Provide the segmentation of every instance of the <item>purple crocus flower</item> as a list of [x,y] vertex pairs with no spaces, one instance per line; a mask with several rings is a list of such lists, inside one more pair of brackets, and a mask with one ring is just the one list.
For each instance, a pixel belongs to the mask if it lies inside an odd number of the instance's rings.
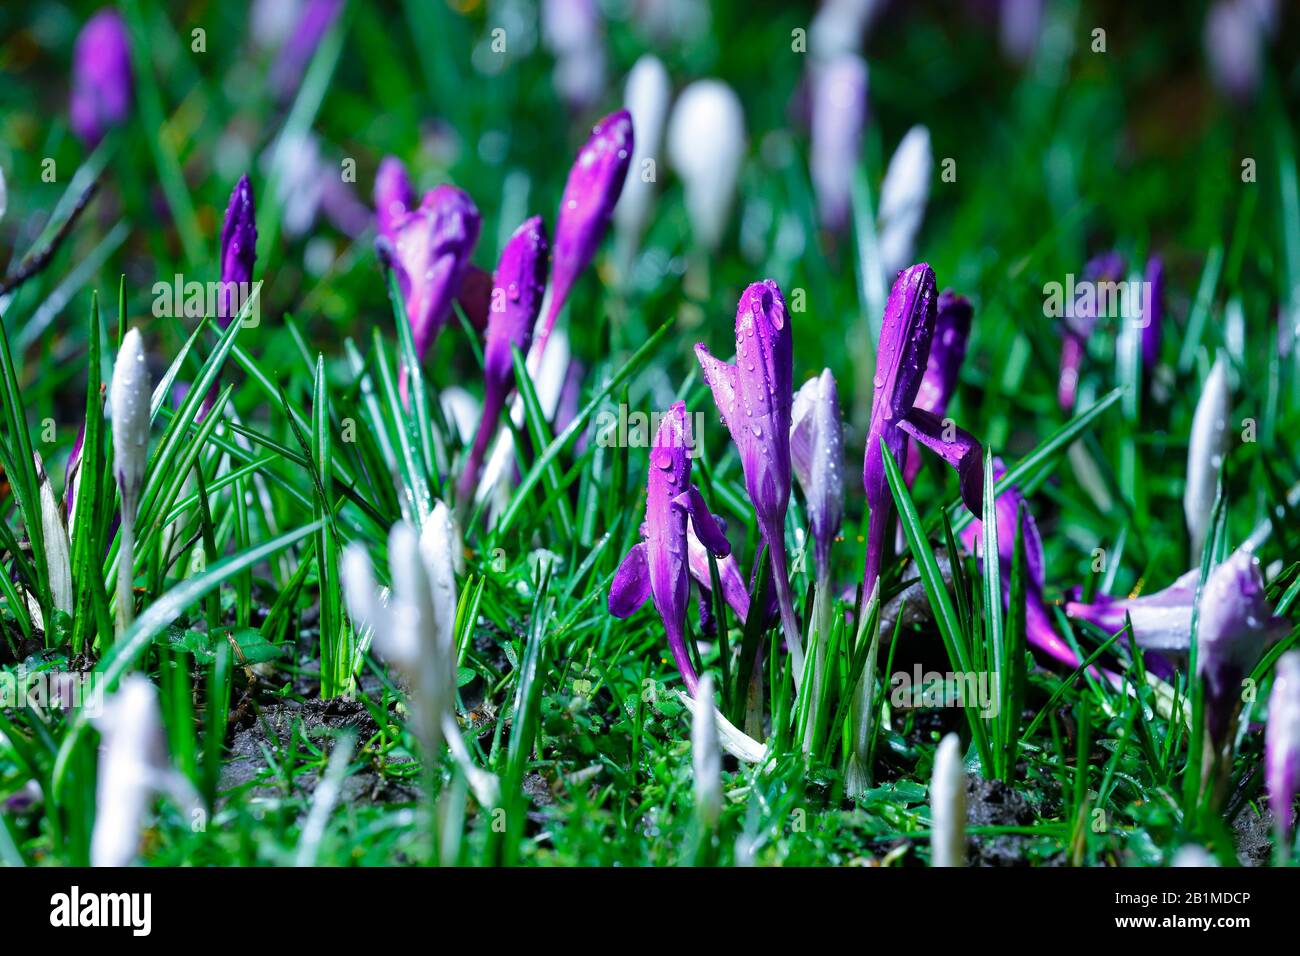
[[971,512],[978,515],[982,506],[983,479],[981,446],[972,436],[915,404],[928,361],[936,318],[934,272],[922,262],[902,271],[894,284],[884,314],[877,355],[873,403],[864,459],[863,480],[870,511],[864,569],[864,595],[873,593],[880,575],[887,534],[895,508],[886,477],[882,449],[886,447],[897,462],[903,460],[908,435],[943,458],[959,472],[962,498]]
[[295,94],[304,73],[317,48],[342,8],[344,0],[307,0],[306,6],[281,51],[270,75],[270,84],[279,99],[286,100]]
[[833,232],[842,232],[849,220],[852,179],[860,159],[862,133],[866,122],[868,75],[866,63],[857,54],[845,53],[824,64],[814,66],[812,77],[812,99],[810,165],[822,226]]
[[[939,297],[936,312],[935,326],[925,372],[916,396],[914,407],[928,411],[941,420],[945,417],[950,399],[956,388],[961,366],[966,353],[973,313],[970,301],[946,289]],[[922,468],[919,449],[909,442],[903,473],[909,489]]]
[[374,185],[374,203],[377,235],[395,246],[397,226],[415,206],[415,194],[405,166],[400,159],[393,156],[385,156],[381,161],[376,174]]
[[[479,211],[466,193],[454,186],[443,184],[425,194],[420,205],[393,224],[391,262],[396,271],[412,332],[417,357],[422,360],[451,314],[452,303],[458,293],[479,233],[481,222]],[[405,371],[404,367],[401,376],[401,391],[405,397]]]
[[816,561],[820,572],[828,568],[831,545],[840,530],[843,510],[842,447],[842,424],[836,383],[828,368],[819,376],[808,380],[794,397],[790,441],[791,464],[806,500]]
[[234,287],[251,285],[256,255],[257,233],[255,215],[254,193],[248,175],[243,175],[232,191],[221,233],[221,281],[224,294],[218,297],[218,320],[224,329],[238,312],[237,302],[243,302],[242,297]]
[[690,450],[692,438],[684,401],[674,403],[663,418],[651,448],[643,539],[627,553],[615,574],[609,597],[609,612],[622,619],[632,615],[649,597],[663,620],[672,654],[691,695],[695,696],[698,680],[689,656],[685,636],[685,617],[690,587],[688,562],[687,519],[702,543],[719,558],[730,554],[730,545],[696,487],[690,482]]
[[1184,655],[1189,649],[1192,611],[1200,575],[1199,567],[1183,574],[1168,587],[1152,594],[1121,599],[1100,594],[1091,604],[1077,601],[1077,588],[1074,600],[1066,601],[1065,610],[1069,616],[1086,620],[1113,635],[1125,626],[1126,618],[1131,621],[1132,639],[1145,650],[1165,654]]
[[[1072,304],[1071,313],[1062,323],[1062,347],[1058,389],[1058,403],[1063,410],[1069,411],[1075,406],[1080,370],[1089,339],[1097,324],[1097,295],[1084,293]],[[1123,258],[1118,253],[1108,252],[1095,257],[1084,266],[1083,279],[1088,290],[1095,290],[1098,283],[1114,283],[1123,280],[1125,266]]]
[[1265,597],[1265,587],[1257,558],[1247,550],[1239,549],[1211,571],[1200,599],[1197,632],[1197,676],[1204,684],[1206,727],[1209,740],[1217,752],[1230,745],[1241,701],[1242,683],[1261,658],[1268,645],[1289,633],[1290,625],[1285,619],[1275,616]]
[[128,33],[120,15],[115,9],[104,9],[94,15],[84,26],[78,36],[74,47],[70,118],[72,129],[88,150],[97,145],[109,129],[121,123],[128,117],[132,102],[133,84]]
[[1145,298],[1148,307],[1144,309],[1141,341],[1143,366],[1148,372],[1158,363],[1161,343],[1161,325],[1164,315],[1164,268],[1162,259],[1158,256],[1151,256],[1147,261],[1144,277],[1150,291],[1149,297]]
[[1278,659],[1273,687],[1269,700],[1265,742],[1265,773],[1270,805],[1279,844],[1290,845],[1293,810],[1297,789],[1300,785],[1300,651],[1289,651]]
[[484,358],[485,389],[482,418],[458,486],[458,501],[469,502],[476,486],[484,453],[495,431],[501,410],[514,383],[513,346],[526,355],[545,289],[548,247],[546,229],[541,217],[532,217],[517,228],[503,250],[496,270],[490,308]]
[[[1008,605],[1016,537],[1019,532],[1026,575],[1026,640],[1029,645],[1072,668],[1078,666],[1080,661],[1068,644],[1058,635],[1052,623],[1043,595],[1045,584],[1045,562],[1043,546],[1035,521],[1019,489],[1013,484],[995,498],[1000,574],[1004,606]],[[982,522],[978,518],[960,532],[960,541],[968,551],[981,559]],[[1007,473],[1003,462],[995,457],[993,467],[995,482]]]
[[[735,554],[716,559],[723,598],[743,625],[748,616],[750,604],[749,592]],[[689,572],[704,593],[712,592],[712,577],[709,562],[709,551],[693,529],[688,528],[687,536]],[[707,600],[701,602],[702,609],[708,605]],[[722,519],[715,519],[722,528]]]
[[70,524],[75,506],[85,435],[85,425],[83,421],[73,447],[70,452],[65,471],[65,516]]
[[797,676],[802,672],[803,654],[800,623],[795,615],[786,566],[784,524],[791,487],[790,435],[792,412],[792,330],[784,299],[776,282],[770,279],[750,285],[741,296],[735,316],[736,360],[734,365],[715,359],[701,342],[694,349],[719,411],[739,451],[747,492],[754,507],[760,532],[767,546],[784,629]]
[[623,188],[633,151],[633,132],[630,112],[620,110],[605,117],[596,124],[570,171],[562,197],[555,230],[552,273],[548,307],[539,327],[529,361],[530,371],[537,367],[557,317],[565,304],[577,278],[589,264],[608,228],[611,216]]

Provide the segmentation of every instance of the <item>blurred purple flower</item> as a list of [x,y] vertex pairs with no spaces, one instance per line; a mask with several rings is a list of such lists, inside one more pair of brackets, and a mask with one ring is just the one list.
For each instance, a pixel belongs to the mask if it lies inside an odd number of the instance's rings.
[[[1095,329],[1098,319],[1096,308],[1098,296],[1081,294],[1071,309],[1072,314],[1062,320],[1062,347],[1058,389],[1058,403],[1064,411],[1072,410],[1076,401],[1080,371],[1087,348],[1087,342]],[[1092,258],[1084,267],[1082,279],[1090,290],[1098,283],[1123,281],[1125,267],[1123,258],[1113,251]]]
[[622,191],[633,150],[633,132],[630,114],[625,110],[618,110],[597,123],[570,170],[557,218],[553,248],[553,264],[548,306],[538,330],[529,363],[530,371],[537,367],[556,319],[566,302],[575,281],[590,263],[608,227],[612,213]]
[[1276,617],[1266,599],[1264,583],[1257,559],[1250,552],[1239,549],[1212,570],[1200,598],[1197,628],[1197,676],[1204,684],[1206,725],[1209,740],[1218,751],[1230,743],[1242,695],[1242,683],[1261,658],[1268,645],[1289,633],[1290,625],[1284,618]]
[[[478,238],[481,221],[479,211],[466,193],[452,185],[444,184],[425,194],[420,205],[399,219],[393,226],[391,264],[396,271],[412,332],[417,359],[422,360],[447,321]],[[406,395],[406,376],[404,366],[400,377],[402,396]]]
[[88,150],[98,144],[108,130],[126,120],[131,109],[133,88],[129,40],[125,25],[119,13],[107,7],[95,14],[83,27],[77,38],[73,53],[72,86],[69,112],[72,129]]
[[1001,45],[1004,53],[1016,63],[1025,64],[1032,58],[1039,41],[1044,0],[1002,0],[1000,7],[999,29]]
[[1271,810],[1279,842],[1288,846],[1291,838],[1293,809],[1297,789],[1300,784],[1300,651],[1293,650],[1282,655],[1277,662],[1273,687],[1269,700],[1265,744],[1265,772]]
[[860,160],[862,134],[867,118],[868,71],[866,63],[857,54],[845,53],[824,64],[814,65],[812,74],[811,175],[817,198],[820,221],[827,230],[840,233],[849,221],[852,179]]
[[[221,232],[221,284],[228,289],[233,286],[250,284],[256,259],[257,232],[255,218],[254,194],[248,175],[243,175],[232,190]],[[238,311],[234,304],[243,299],[228,293],[218,297],[218,320],[224,329]]]
[[793,340],[790,320],[782,294],[775,281],[769,279],[749,285],[738,303],[735,322],[736,360],[733,365],[714,358],[703,343],[696,344],[695,351],[717,407],[739,452],[747,492],[755,509],[759,530],[767,545],[786,638],[791,651],[797,677],[802,670],[803,655],[799,621],[795,614],[786,566],[784,525],[791,487],[790,433],[791,429]]
[[545,289],[548,245],[545,225],[540,217],[532,217],[519,226],[505,245],[495,272],[484,355],[485,390],[482,417],[458,486],[458,501],[463,504],[469,502],[476,487],[484,453],[497,428],[499,416],[514,383],[513,346],[526,355]]
[[602,20],[598,3],[594,0],[544,0],[541,10],[542,35],[547,48],[555,57],[554,81],[557,91],[571,109],[578,112],[597,102],[605,88],[606,59],[601,37]]
[[1150,296],[1143,299],[1150,307],[1144,311],[1141,342],[1142,346],[1142,360],[1144,368],[1148,372],[1155,367],[1159,359],[1161,340],[1162,323],[1164,316],[1164,271],[1163,260],[1158,256],[1153,255],[1147,261],[1144,278],[1150,289]]
[[[939,295],[936,313],[935,327],[925,371],[913,407],[930,412],[940,420],[945,417],[950,399],[956,388],[962,363],[965,356],[972,322],[973,310],[968,299],[956,295],[949,289]],[[919,448],[909,441],[903,473],[910,488],[921,468]]]
[[621,619],[632,615],[649,597],[663,620],[673,657],[692,697],[695,693],[698,681],[686,646],[685,617],[690,585],[687,533],[687,518],[704,546],[721,558],[731,553],[728,541],[690,478],[692,438],[684,401],[674,403],[663,418],[651,448],[643,539],[628,552],[614,576],[608,603],[610,612]]
[[270,75],[270,84],[278,99],[287,100],[295,94],[305,71],[317,48],[343,7],[343,0],[308,0],[296,24],[282,48]]
[[415,194],[405,166],[400,159],[390,155],[383,158],[376,173],[374,185],[374,203],[377,235],[395,245],[397,224],[415,207]]
[[978,516],[982,503],[982,453],[979,443],[971,435],[915,404],[928,363],[936,319],[934,272],[923,262],[902,271],[894,284],[884,314],[877,355],[872,412],[864,457],[863,480],[870,511],[864,572],[864,596],[873,593],[881,572],[887,533],[895,509],[886,477],[882,449],[887,447],[896,461],[903,461],[908,435],[938,454],[958,471],[963,501]]
[[1131,620],[1133,640],[1145,650],[1184,655],[1189,651],[1192,610],[1200,575],[1199,567],[1185,573],[1163,590],[1147,595],[1125,598],[1098,595],[1092,603],[1083,603],[1075,599],[1066,602],[1065,609],[1069,616],[1086,620],[1113,635],[1125,626],[1126,615]]

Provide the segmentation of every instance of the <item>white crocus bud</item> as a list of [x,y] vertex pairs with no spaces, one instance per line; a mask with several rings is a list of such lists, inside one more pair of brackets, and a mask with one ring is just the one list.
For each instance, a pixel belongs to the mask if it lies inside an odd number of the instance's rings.
[[885,5],[886,0],[825,0],[811,22],[809,33],[809,49],[815,59],[824,60],[845,53],[857,52],[876,17]]
[[134,528],[140,491],[143,484],[148,447],[151,416],[151,384],[140,334],[134,327],[125,334],[114,368],[109,392],[114,454],[114,474],[122,497],[117,582],[117,621],[119,634],[129,626],[133,618],[132,580],[134,573]]
[[43,466],[42,458],[38,454],[34,456],[39,486],[42,533],[50,589],[54,609],[71,615],[74,601],[70,556],[69,539],[62,509]]
[[623,190],[613,213],[620,243],[628,259],[649,222],[654,201],[664,131],[671,95],[671,83],[666,69],[660,60],[649,53],[639,59],[628,74],[625,91],[625,106],[631,115],[634,133],[634,148]]
[[693,708],[692,725],[692,751],[696,810],[702,826],[711,830],[716,824],[721,813],[722,801],[721,761],[712,678],[707,673],[699,682],[695,698],[697,705]]
[[1184,493],[1184,509],[1190,536],[1193,557],[1199,560],[1213,508],[1220,470],[1227,450],[1227,425],[1230,412],[1230,397],[1226,366],[1219,356],[1206,380],[1194,413],[1189,439],[1187,476]]
[[932,836],[931,841],[931,865],[937,867],[962,867],[965,861],[966,823],[966,779],[959,739],[955,733],[949,733],[941,741],[936,751],[930,791]]
[[455,430],[463,446],[469,446],[473,441],[481,414],[481,406],[479,400],[462,387],[450,386],[441,390],[439,398],[443,414],[447,421]]
[[911,128],[903,137],[890,160],[882,183],[878,218],[879,250],[887,286],[891,285],[897,273],[912,263],[916,238],[919,232],[928,198],[933,165],[929,132],[926,127],[918,125]]
[[670,117],[667,144],[670,161],[683,182],[687,210],[697,245],[706,251],[716,250],[726,232],[737,184],[746,150],[744,113],[739,98],[729,86],[715,78],[692,83],[680,95]]
[[868,67],[861,57],[847,52],[828,62],[814,65],[811,72],[812,98],[810,170],[822,226],[836,232],[843,230],[850,218],[853,175],[861,159],[861,143],[867,112]]
[[1175,853],[1170,865],[1179,868],[1189,867],[1196,868],[1210,868],[1219,866],[1218,862],[1205,848],[1194,844],[1186,844]]
[[142,675],[134,674],[125,678],[116,694],[106,703],[103,712],[95,721],[101,735],[96,798],[96,811],[91,850],[91,864],[97,867],[120,867],[130,865],[138,852],[142,822],[154,795],[165,792],[188,810],[197,810],[197,797],[187,779],[172,768],[166,757],[164,732],[156,690],[151,682]]

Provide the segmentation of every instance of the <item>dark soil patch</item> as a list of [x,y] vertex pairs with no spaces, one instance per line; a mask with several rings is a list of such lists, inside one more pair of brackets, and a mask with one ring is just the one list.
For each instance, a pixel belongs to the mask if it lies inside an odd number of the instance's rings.
[[[970,775],[967,781],[967,814],[968,826],[1031,826],[1038,820],[1034,807],[1026,796],[1003,782]],[[969,854],[969,865],[999,867],[1028,865],[1026,847],[1031,838],[1022,835],[1008,834],[983,836],[972,834],[968,840]]]
[[1231,823],[1238,862],[1243,866],[1269,866],[1273,851],[1273,819],[1271,813],[1266,810],[1258,814],[1253,806],[1246,805]]

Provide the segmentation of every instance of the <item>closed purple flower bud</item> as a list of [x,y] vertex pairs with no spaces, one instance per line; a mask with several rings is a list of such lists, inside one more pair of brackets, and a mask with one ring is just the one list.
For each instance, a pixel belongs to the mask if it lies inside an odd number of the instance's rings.
[[1265,596],[1265,586],[1257,559],[1249,552],[1239,549],[1212,570],[1201,595],[1197,627],[1197,676],[1204,684],[1206,727],[1210,742],[1218,749],[1229,741],[1241,700],[1242,682],[1258,662],[1269,644],[1289,632],[1289,624],[1285,619],[1274,616]]
[[1144,278],[1149,293],[1144,299],[1146,306],[1143,311],[1143,321],[1141,341],[1143,367],[1148,371],[1154,368],[1159,359],[1161,339],[1161,325],[1164,315],[1164,269],[1162,259],[1158,256],[1152,256],[1147,261]]
[[91,18],[79,33],[74,47],[70,118],[72,129],[88,150],[96,146],[109,129],[123,122],[128,116],[131,108],[133,87],[128,33],[120,14],[114,9],[103,9]]
[[790,449],[792,467],[805,496],[818,568],[823,574],[828,566],[831,545],[840,530],[843,510],[842,447],[842,426],[836,382],[828,368],[821,375],[806,382],[794,397]]
[[704,546],[721,558],[731,553],[728,541],[690,478],[692,438],[684,401],[674,403],[663,418],[651,448],[643,539],[629,551],[615,574],[609,597],[609,612],[622,619],[632,615],[649,597],[663,620],[672,654],[691,695],[695,695],[698,679],[691,662],[685,638],[685,616],[690,590],[687,519]]
[[730,365],[713,357],[702,342],[696,345],[696,355],[720,413],[739,452],[747,492],[755,509],[758,525],[768,549],[784,630],[794,659],[796,676],[802,669],[802,646],[786,569],[784,522],[789,500],[791,480],[790,436],[792,403],[792,331],[786,306],[777,283],[771,279],[749,285],[740,299],[736,315],[736,362]]
[[539,361],[557,316],[562,309],[578,276],[587,268],[608,228],[611,216],[623,188],[633,151],[633,129],[628,110],[620,110],[607,116],[597,123],[570,170],[558,213],[553,246],[553,263],[549,305],[541,325],[530,361],[530,367]]
[[[936,313],[935,326],[925,372],[913,406],[930,412],[941,420],[946,414],[948,405],[957,384],[962,363],[966,353],[973,313],[969,300],[946,290],[939,295]],[[903,473],[909,488],[914,481],[921,467],[919,449],[910,444]]]
[[481,222],[479,211],[466,193],[453,186],[444,184],[425,194],[420,205],[394,224],[393,259],[413,336],[417,357],[423,358],[450,316],[452,306],[478,238]]
[[548,247],[546,229],[541,217],[532,217],[516,229],[503,250],[495,274],[490,306],[484,358],[485,389],[482,418],[459,485],[459,501],[468,502],[476,486],[483,455],[495,431],[499,415],[514,382],[512,346],[527,354],[545,288]]
[[[224,286],[251,284],[256,257],[257,236],[253,190],[248,175],[243,175],[233,189],[226,213],[221,234],[221,281]],[[238,311],[234,303],[243,301],[242,297],[229,294],[230,290],[218,299],[218,319],[224,329]]]
[[811,150],[810,157],[811,175],[817,198],[820,221],[825,228],[835,232],[842,231],[848,223],[853,175],[860,160],[862,134],[867,115],[868,70],[862,58],[854,54],[844,54],[827,63],[813,67],[812,83]]
[[374,198],[376,229],[378,236],[395,245],[397,224],[415,207],[415,194],[405,166],[400,160],[392,156],[385,156],[379,165],[374,182]]
[[1288,845],[1291,837],[1293,808],[1297,789],[1300,784],[1300,651],[1289,651],[1280,657],[1276,665],[1276,674],[1269,702],[1265,741],[1265,773],[1271,811],[1280,843]]

